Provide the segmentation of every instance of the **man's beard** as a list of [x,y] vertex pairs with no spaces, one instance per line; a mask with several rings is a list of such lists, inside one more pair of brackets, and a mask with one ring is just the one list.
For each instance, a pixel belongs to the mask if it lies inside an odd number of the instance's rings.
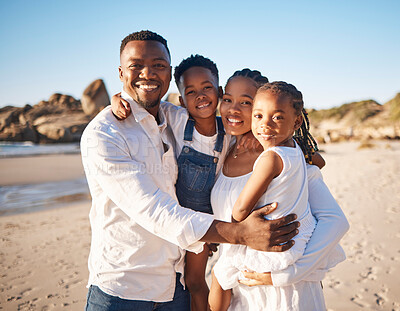
[[151,100],[142,99],[139,95],[139,94],[136,93],[136,97],[135,101],[141,106],[147,110],[155,107],[160,103],[161,99],[161,95],[159,95],[157,99]]

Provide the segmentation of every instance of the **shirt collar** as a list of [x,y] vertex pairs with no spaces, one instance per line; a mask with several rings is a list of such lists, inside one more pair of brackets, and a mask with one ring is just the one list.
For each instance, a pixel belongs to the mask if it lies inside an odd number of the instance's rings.
[[[133,116],[138,123],[140,123],[143,119],[147,117],[152,117],[154,120],[154,117],[145,109],[141,106],[135,101],[132,98],[128,93],[123,90],[121,92],[121,97],[127,101],[128,101],[131,106],[131,109]],[[165,116],[161,103],[159,106],[158,112],[158,116],[160,120],[160,124],[157,124],[160,129],[160,130],[164,130],[167,125]]]

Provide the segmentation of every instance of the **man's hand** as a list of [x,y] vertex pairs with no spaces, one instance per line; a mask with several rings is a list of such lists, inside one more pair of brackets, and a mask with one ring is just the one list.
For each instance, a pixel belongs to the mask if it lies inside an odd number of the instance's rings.
[[291,239],[298,233],[297,229],[301,223],[293,221],[298,217],[294,214],[293,214],[274,220],[268,220],[263,217],[273,211],[277,208],[277,203],[273,203],[273,204],[265,206],[253,212],[243,221],[237,224],[240,228],[239,244],[246,245],[256,250],[265,251],[280,252],[288,250],[294,245],[294,241]]

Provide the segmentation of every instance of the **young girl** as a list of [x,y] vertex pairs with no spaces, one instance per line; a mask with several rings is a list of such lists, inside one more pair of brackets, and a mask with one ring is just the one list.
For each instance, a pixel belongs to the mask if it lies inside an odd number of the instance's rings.
[[[307,175],[303,153],[292,137],[295,130],[300,136],[295,138],[302,146],[309,161],[316,146],[303,121],[304,110],[301,93],[293,86],[282,82],[269,83],[260,88],[255,96],[257,85],[239,76],[228,82],[221,106],[221,114],[227,132],[239,137],[250,129],[251,122],[254,136],[259,140],[264,150],[261,154],[245,150],[240,153],[235,149],[228,154],[224,167],[215,184],[212,195],[212,203],[215,215],[227,221],[231,210],[233,220],[240,221],[247,217],[252,209],[245,206],[258,207],[263,203],[278,202],[278,207],[270,216],[276,218],[287,213],[296,213],[301,223],[300,233],[295,239],[296,243],[290,250],[283,253],[258,252],[246,247],[223,245],[221,257],[215,266],[212,286],[209,299],[212,310],[256,310],[321,310],[325,309],[322,291],[319,283],[302,281],[294,285],[282,287],[258,286],[250,288],[240,284],[240,270],[250,270],[260,272],[283,270],[296,261],[302,254],[315,226],[315,221],[308,206]],[[343,253],[339,253],[321,263],[324,270],[343,260]],[[245,103],[246,96],[254,101],[253,111],[251,102]],[[229,288],[233,288],[233,299],[230,296]],[[250,169],[254,162],[253,173]],[[322,201],[327,197],[322,194]]]

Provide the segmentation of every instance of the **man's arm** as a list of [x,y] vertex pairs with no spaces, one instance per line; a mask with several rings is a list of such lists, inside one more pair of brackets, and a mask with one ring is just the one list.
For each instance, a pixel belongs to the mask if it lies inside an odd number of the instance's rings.
[[200,213],[182,207],[169,195],[159,189],[148,172],[157,169],[156,162],[154,167],[146,167],[141,163],[132,159],[124,139],[117,134],[108,132],[116,129],[96,128],[87,128],[82,136],[81,145],[82,158],[87,178],[94,180],[101,189],[101,195],[107,196],[112,202],[135,222],[148,231],[182,248],[197,251],[202,248],[202,243],[196,243],[205,233],[214,219],[212,215]]
[[295,244],[291,239],[298,233],[297,229],[299,222],[292,222],[296,219],[296,215],[292,214],[275,220],[268,220],[263,217],[276,209],[277,205],[267,205],[251,213],[244,221],[237,223],[230,223],[214,220],[209,229],[200,241],[207,242],[237,244],[246,245],[254,249],[265,251],[279,252],[287,250]]
[[[131,159],[124,140],[103,130],[87,129],[82,137],[81,148],[84,167],[87,175],[96,174],[90,178],[95,178],[102,190],[120,209],[141,226],[150,232],[185,249],[194,250],[190,248],[198,241],[220,243],[245,244],[260,250],[281,251],[291,247],[291,243],[277,245],[289,241],[296,233],[296,223],[286,225],[294,219],[294,215],[272,221],[264,220],[263,215],[268,212],[268,207],[258,210],[250,215],[247,220],[239,224],[226,223],[214,220],[212,215],[196,212],[182,207],[169,195],[158,188],[141,164]],[[198,250],[198,246],[194,249]]]

